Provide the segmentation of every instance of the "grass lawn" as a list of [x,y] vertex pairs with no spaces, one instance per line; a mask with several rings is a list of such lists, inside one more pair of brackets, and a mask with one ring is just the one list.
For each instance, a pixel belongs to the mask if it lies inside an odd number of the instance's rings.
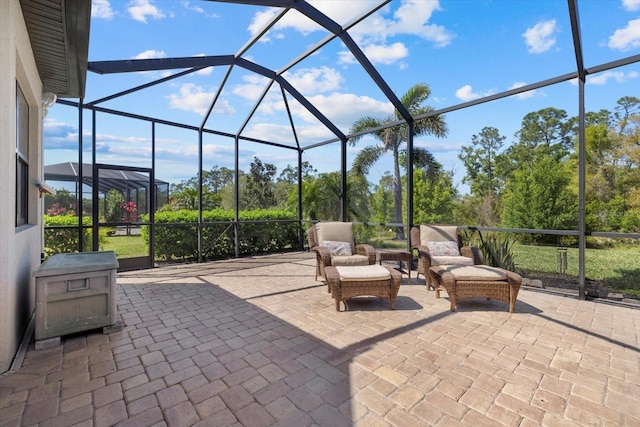
[[140,235],[117,235],[115,236],[106,236],[104,245],[101,245],[101,250],[110,250],[115,251],[117,258],[123,258],[143,256],[148,256],[148,245]]
[[[640,252],[638,248],[610,248],[606,249],[585,249],[585,276],[587,280],[604,283],[609,289],[622,291],[627,294],[632,294],[640,297]],[[554,247],[516,244],[513,249],[515,256],[517,269],[533,273],[539,272],[551,275],[560,275],[558,267],[558,249]],[[578,278],[578,248],[567,248],[567,263],[566,276]]]
[[[601,282],[610,289],[640,298],[640,246],[626,248],[586,249],[585,277],[588,281]],[[578,265],[578,248],[568,248],[566,255],[567,259],[566,270],[563,275],[558,269],[558,249],[554,246],[539,246],[516,244],[513,247],[516,263],[516,271],[532,278],[544,277],[546,281],[551,283],[562,280],[574,282],[577,289]],[[148,246],[140,235],[118,235],[106,237],[102,250],[113,250],[118,258],[124,258],[148,255]],[[389,248],[406,249],[407,241],[394,240],[394,232],[390,228],[376,234],[371,242],[377,248]]]
[[[640,246],[636,246],[601,249],[586,249],[585,256],[585,276],[588,282],[602,283],[610,290],[623,292],[627,295],[640,298]],[[530,278],[540,278],[549,286],[578,288],[578,248],[566,248],[566,270],[561,273],[558,263],[558,249],[554,246],[539,246],[519,244],[514,244],[513,249],[516,265],[516,271]],[[377,248],[387,248],[406,249],[407,241],[394,240],[394,233],[392,229],[376,230],[370,243]]]

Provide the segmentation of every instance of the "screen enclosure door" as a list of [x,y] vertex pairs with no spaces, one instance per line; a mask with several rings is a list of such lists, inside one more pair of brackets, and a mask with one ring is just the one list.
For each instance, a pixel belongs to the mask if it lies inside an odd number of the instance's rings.
[[154,263],[151,255],[152,239],[151,227],[155,210],[155,190],[152,179],[152,169],[96,164],[93,169],[93,216],[93,250],[111,250],[115,252],[119,263],[118,271],[149,268],[153,267]]

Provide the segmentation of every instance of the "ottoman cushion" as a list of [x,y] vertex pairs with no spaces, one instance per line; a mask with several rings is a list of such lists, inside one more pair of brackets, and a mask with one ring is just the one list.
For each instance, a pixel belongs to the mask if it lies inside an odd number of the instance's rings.
[[332,256],[331,261],[331,265],[336,267],[339,266],[369,266],[369,257],[362,255],[352,255],[350,256]]
[[461,265],[465,265],[474,266],[474,259],[463,256],[449,256],[443,255],[445,256],[431,256],[431,266]]
[[507,275],[503,270],[489,266],[481,265],[468,266],[464,265],[451,265],[447,266],[439,266],[440,271],[445,270],[453,274],[457,281],[507,281]]
[[341,281],[368,281],[385,280],[391,277],[388,269],[379,265],[368,265],[364,266],[337,266],[335,267],[339,274]]

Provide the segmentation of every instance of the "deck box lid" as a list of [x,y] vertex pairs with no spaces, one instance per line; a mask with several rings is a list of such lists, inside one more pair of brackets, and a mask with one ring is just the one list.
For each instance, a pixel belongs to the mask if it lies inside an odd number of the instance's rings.
[[94,271],[117,269],[119,264],[113,251],[98,251],[94,252],[70,253],[57,254],[50,257],[34,270],[33,277],[40,277]]

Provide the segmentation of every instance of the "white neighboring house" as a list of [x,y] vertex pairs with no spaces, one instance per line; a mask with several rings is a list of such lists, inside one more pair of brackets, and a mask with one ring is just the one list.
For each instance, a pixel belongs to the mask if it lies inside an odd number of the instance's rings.
[[9,370],[20,355],[21,342],[31,337],[30,323],[35,311],[35,283],[31,272],[40,265],[43,249],[43,205],[38,184],[43,182],[42,124],[44,111],[43,104],[55,98],[84,98],[88,52],[91,0],[0,0],[0,9],[0,374]]

